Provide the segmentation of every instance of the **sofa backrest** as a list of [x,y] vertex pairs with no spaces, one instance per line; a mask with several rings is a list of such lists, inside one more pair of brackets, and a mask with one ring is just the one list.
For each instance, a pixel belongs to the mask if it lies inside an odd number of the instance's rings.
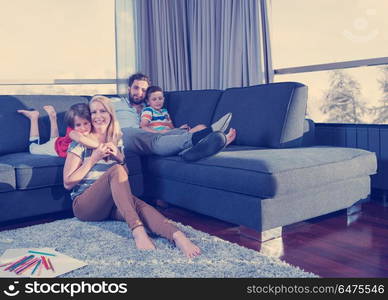
[[66,111],[75,103],[88,103],[88,96],[72,96],[50,95],[0,95],[0,123],[2,127],[0,131],[0,155],[10,153],[23,152],[28,151],[30,123],[29,119],[17,112],[18,109],[25,109],[29,110],[34,109],[40,111],[39,128],[41,138],[41,142],[48,141],[50,134],[50,125],[48,115],[43,109],[43,105],[53,105],[57,112],[57,119],[60,137],[65,134],[66,124],[64,124],[64,116]]
[[183,124],[187,124],[192,127],[199,124],[203,124],[209,126],[211,122],[215,108],[223,91],[217,90],[194,90],[192,91],[183,91],[165,92],[165,105],[169,112],[175,126],[178,127]]
[[302,140],[307,100],[307,87],[301,83],[293,82],[282,82],[239,88],[231,88],[224,91],[215,109],[212,122],[214,122],[228,112],[232,112],[233,116],[230,125],[237,130],[237,137],[234,143],[238,145],[277,148],[293,147],[300,146]]
[[315,124],[313,120],[309,119],[305,119],[304,124],[304,130],[303,137],[301,145],[302,147],[306,147],[313,146],[316,144],[315,141]]

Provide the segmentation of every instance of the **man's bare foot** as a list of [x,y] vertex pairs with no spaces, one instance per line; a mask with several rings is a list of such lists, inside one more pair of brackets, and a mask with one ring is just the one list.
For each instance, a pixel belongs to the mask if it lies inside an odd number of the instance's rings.
[[39,116],[39,112],[35,110],[31,111],[27,110],[17,110],[17,112],[22,114],[28,118],[31,119],[37,119]]
[[156,248],[155,246],[150,239],[145,230],[143,226],[139,226],[134,229],[133,229],[132,233],[135,241],[136,247],[140,250],[155,250]]
[[234,128],[230,128],[229,132],[226,135],[227,143],[226,141],[226,146],[233,142],[235,139],[237,134],[235,129]]
[[177,247],[184,253],[186,257],[191,258],[193,258],[200,255],[201,251],[199,247],[194,244],[188,239],[184,233],[180,231],[176,231],[173,235],[173,239]]
[[50,118],[56,118],[57,115],[55,110],[53,106],[51,105],[47,105],[43,106],[43,108],[47,113]]
[[189,132],[193,133],[196,132],[200,131],[206,128],[206,126],[202,124],[200,124],[190,129]]

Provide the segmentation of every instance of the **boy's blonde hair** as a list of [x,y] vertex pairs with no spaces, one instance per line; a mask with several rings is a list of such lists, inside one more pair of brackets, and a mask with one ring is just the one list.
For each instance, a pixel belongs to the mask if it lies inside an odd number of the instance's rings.
[[105,96],[99,95],[95,95],[91,100],[89,103],[89,107],[94,102],[98,102],[103,105],[107,112],[110,114],[111,120],[107,130],[107,142],[112,142],[116,145],[118,145],[119,140],[121,139],[123,134],[122,134],[119,123],[116,117],[114,108],[113,107],[109,98]]

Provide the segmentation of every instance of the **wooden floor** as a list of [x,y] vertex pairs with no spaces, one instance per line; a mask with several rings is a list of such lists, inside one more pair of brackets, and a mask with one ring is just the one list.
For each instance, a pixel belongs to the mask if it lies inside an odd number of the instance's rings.
[[[241,227],[172,206],[159,210],[165,215],[173,220],[227,240],[245,247],[259,251],[267,255],[275,256],[290,264],[323,277],[388,277],[388,208],[377,202],[372,202],[362,204],[362,212],[351,219],[347,217],[345,210],[318,218],[287,226],[283,228],[283,237],[262,243],[247,237],[241,233]],[[47,222],[60,218],[69,217],[68,213],[33,221],[0,227],[0,231]]]
[[248,238],[240,233],[240,227],[174,207],[168,208],[161,211],[168,217],[197,229],[254,250],[260,251],[265,254],[275,256],[290,264],[323,277],[388,277],[388,208],[379,203],[369,202],[362,205],[362,212],[349,219],[345,210],[319,218],[283,227],[283,237],[262,243]]

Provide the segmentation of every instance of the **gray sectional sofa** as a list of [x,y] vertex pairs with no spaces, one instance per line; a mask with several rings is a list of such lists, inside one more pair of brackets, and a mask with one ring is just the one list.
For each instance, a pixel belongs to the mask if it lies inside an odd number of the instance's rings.
[[[192,163],[187,163],[177,156],[166,157],[152,156],[140,158],[132,153],[126,153],[132,188],[137,196],[152,197],[197,212],[262,232],[350,207],[367,198],[370,193],[370,176],[376,172],[376,154],[362,149],[319,146],[314,146],[314,122],[305,120],[305,113],[307,97],[307,87],[300,83],[286,82],[239,88],[232,88],[224,91],[218,90],[181,91],[166,93],[166,104],[176,126],[187,123],[192,126],[200,123],[209,125],[227,112],[233,112],[233,117],[230,126],[236,128],[238,136],[234,143],[217,155]],[[69,209],[71,204],[67,192],[62,187],[62,173],[63,159],[27,154],[28,121],[14,112],[20,108],[39,108],[49,103],[55,106],[60,112],[60,121],[63,122],[63,113],[72,103],[88,101],[88,97],[57,96],[0,96],[1,106],[0,122],[9,125],[9,130],[0,131],[0,223],[34,215]],[[48,119],[42,116],[42,131],[48,134]],[[61,133],[66,128],[61,124]]]
[[370,191],[370,176],[376,172],[377,165],[375,153],[360,149],[322,146],[314,146],[314,122],[304,119],[307,99],[307,87],[302,84],[293,82],[285,82],[242,88],[233,88],[222,91],[196,91],[172,92],[167,95],[167,106],[178,126],[187,122],[192,126],[199,123],[210,124],[226,113],[232,111],[233,117],[230,126],[236,129],[238,137],[233,144],[217,155],[194,163],[186,163],[178,157],[149,157],[144,161],[145,193],[150,196],[178,206],[262,232],[350,207],[368,198]]

